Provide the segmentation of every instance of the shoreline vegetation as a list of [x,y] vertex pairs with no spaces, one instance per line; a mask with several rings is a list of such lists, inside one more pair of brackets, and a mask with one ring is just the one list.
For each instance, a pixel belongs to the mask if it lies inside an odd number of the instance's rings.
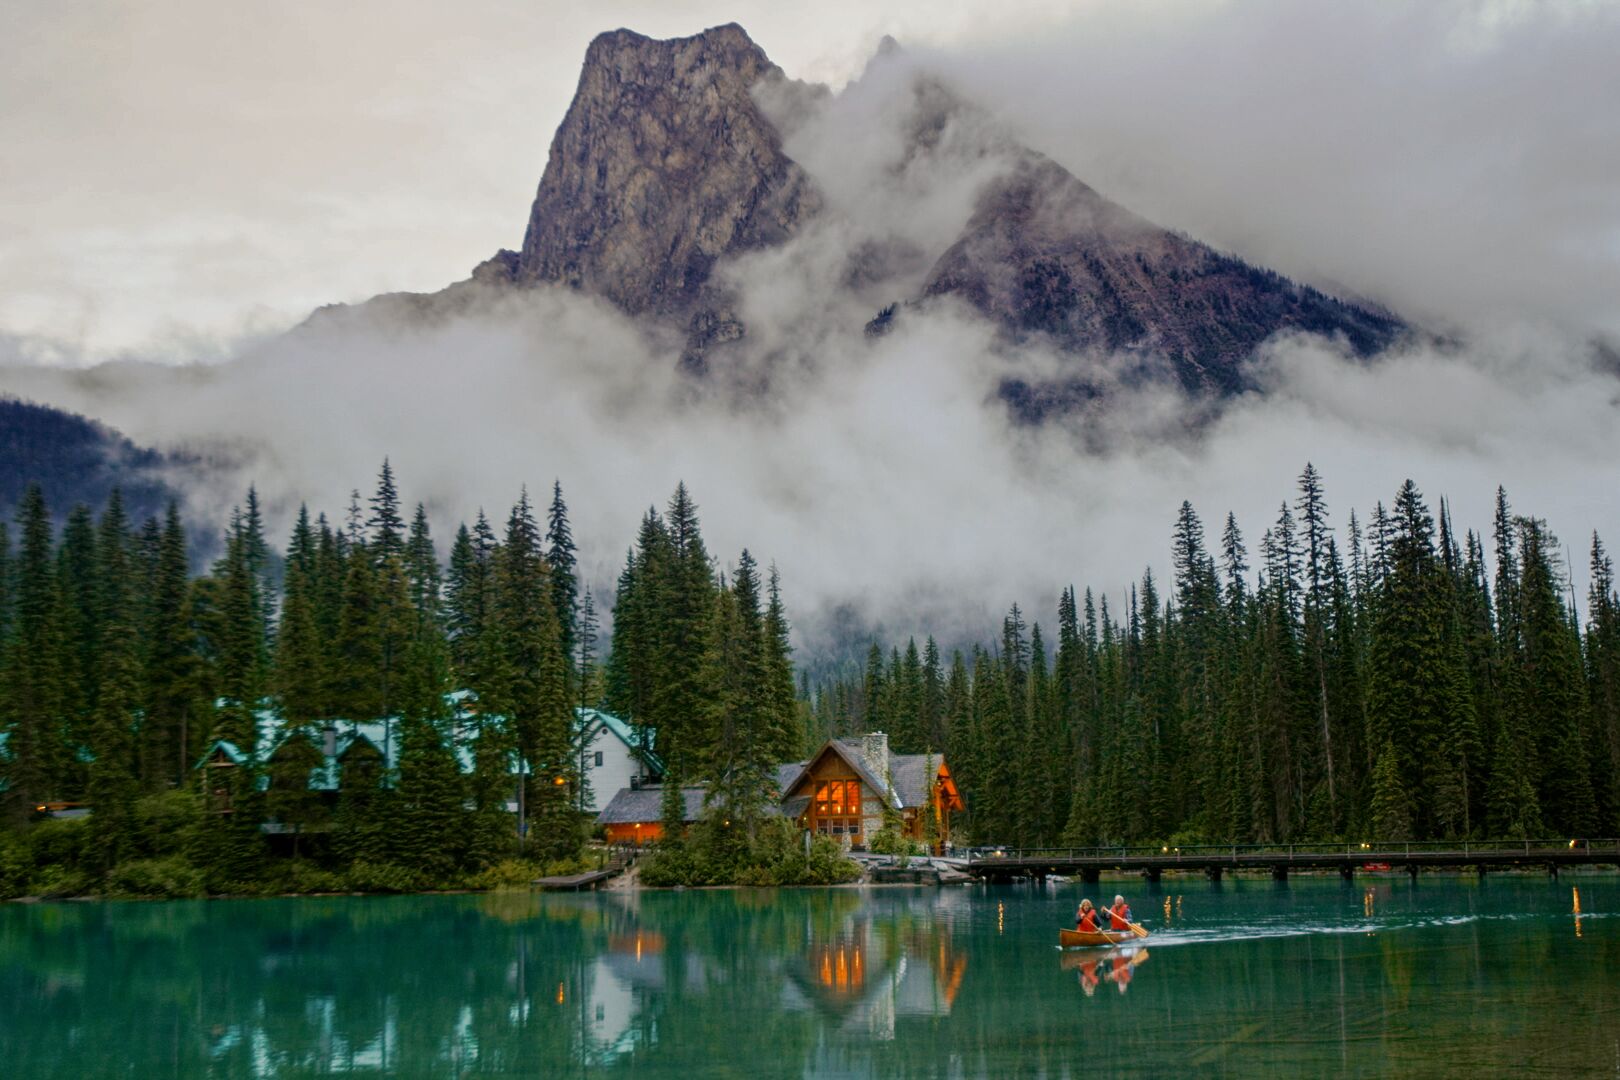
[[[1612,836],[1620,827],[1620,608],[1610,556],[1594,534],[1585,609],[1576,602],[1562,545],[1542,519],[1514,513],[1499,489],[1492,532],[1457,531],[1444,500],[1435,515],[1412,482],[1342,531],[1331,526],[1322,478],[1309,464],[1261,539],[1256,568],[1232,514],[1214,546],[1189,502],[1174,516],[1171,581],[1162,592],[1151,568],[1119,598],[1062,588],[1053,649],[1014,604],[996,641],[945,654],[934,639],[870,646],[865,665],[830,657],[796,670],[780,577],[743,550],[733,563],[710,557],[686,486],[643,516],[613,593],[611,635],[602,634],[595,595],[582,583],[561,485],[542,511],[522,492],[499,531],[482,513],[458,529],[442,562],[421,503],[408,522],[387,461],[368,500],[355,491],[340,524],[301,506],[284,551],[270,545],[255,491],[233,515],[218,560],[198,574],[178,509],[137,524],[115,490],[99,513],[74,506],[57,525],[39,487],[29,489],[0,548],[0,895],[265,895],[503,888],[582,867],[596,806],[613,794],[591,791],[578,710],[598,706],[624,719],[661,780],[663,841],[640,864],[650,886],[833,884],[857,874],[832,837],[809,836],[777,812],[776,768],[832,738],[884,731],[896,752],[947,756],[966,803],[950,834],[958,845],[1064,846]],[[680,791],[703,787],[702,817],[687,831]],[[889,824],[860,840],[875,853],[899,840]]]

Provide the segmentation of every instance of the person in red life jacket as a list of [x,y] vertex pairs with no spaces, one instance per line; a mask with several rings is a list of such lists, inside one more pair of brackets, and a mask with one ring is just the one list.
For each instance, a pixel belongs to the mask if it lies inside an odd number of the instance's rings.
[[1097,919],[1097,913],[1089,899],[1082,899],[1077,912],[1077,922],[1076,929],[1081,932],[1092,933],[1098,932],[1100,928]]
[[1080,972],[1080,984],[1086,997],[1093,996],[1100,980],[1097,970],[1098,962],[1095,958],[1082,964]]
[[1109,917],[1109,929],[1114,930],[1129,930],[1132,922],[1131,912],[1122,895],[1116,895],[1112,907],[1103,909],[1103,913]]

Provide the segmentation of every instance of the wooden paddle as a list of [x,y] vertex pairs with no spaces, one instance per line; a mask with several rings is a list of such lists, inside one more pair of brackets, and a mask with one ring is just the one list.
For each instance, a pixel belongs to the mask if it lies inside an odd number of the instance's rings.
[[[1127,926],[1134,935],[1139,938],[1144,938],[1149,936],[1149,932],[1141,926],[1135,923],[1127,922]],[[1113,915],[1112,909],[1104,908],[1101,913],[1108,915]]]

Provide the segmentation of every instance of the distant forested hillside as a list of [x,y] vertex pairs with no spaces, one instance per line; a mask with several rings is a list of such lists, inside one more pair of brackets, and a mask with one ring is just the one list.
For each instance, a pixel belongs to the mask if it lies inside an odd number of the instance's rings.
[[80,415],[23,400],[0,398],[0,514],[9,519],[30,484],[39,484],[52,507],[62,516],[77,503],[101,507],[113,487],[121,487],[127,511],[137,519],[160,515],[173,493],[163,479],[163,470],[172,463],[163,454],[137,446],[117,431]]

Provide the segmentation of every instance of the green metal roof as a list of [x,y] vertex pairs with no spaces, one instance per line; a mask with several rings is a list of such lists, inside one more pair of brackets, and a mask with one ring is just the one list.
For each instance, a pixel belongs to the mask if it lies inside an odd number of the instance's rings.
[[581,724],[588,727],[591,723],[598,723],[617,737],[635,754],[642,757],[650,768],[660,774],[666,772],[662,760],[651,749],[652,733],[648,731],[648,746],[644,749],[641,744],[638,734],[628,723],[614,715],[597,709],[576,709],[576,713]]
[[[345,719],[332,719],[313,729],[303,731],[325,758],[324,764],[311,769],[310,787],[315,790],[337,790],[343,757],[362,741],[378,752],[388,773],[398,768],[401,721],[396,717],[357,722]],[[251,753],[229,740],[215,740],[193,767],[201,769],[216,752],[222,751],[238,767],[265,767],[294,732],[286,727],[278,711],[268,704],[255,711],[256,745]],[[473,772],[477,732],[476,694],[461,689],[445,696],[453,711],[449,724],[451,747],[462,773]],[[582,725],[598,723],[624,742],[632,751],[642,755],[635,730],[615,715],[592,709],[576,709],[576,722]],[[335,730],[334,755],[324,755],[323,728],[329,725]],[[528,765],[513,754],[510,770],[515,774],[528,773]],[[650,767],[662,773],[664,764],[648,750],[644,755]],[[485,713],[482,719],[503,723],[504,717]],[[267,778],[260,777],[260,787],[267,785]]]

